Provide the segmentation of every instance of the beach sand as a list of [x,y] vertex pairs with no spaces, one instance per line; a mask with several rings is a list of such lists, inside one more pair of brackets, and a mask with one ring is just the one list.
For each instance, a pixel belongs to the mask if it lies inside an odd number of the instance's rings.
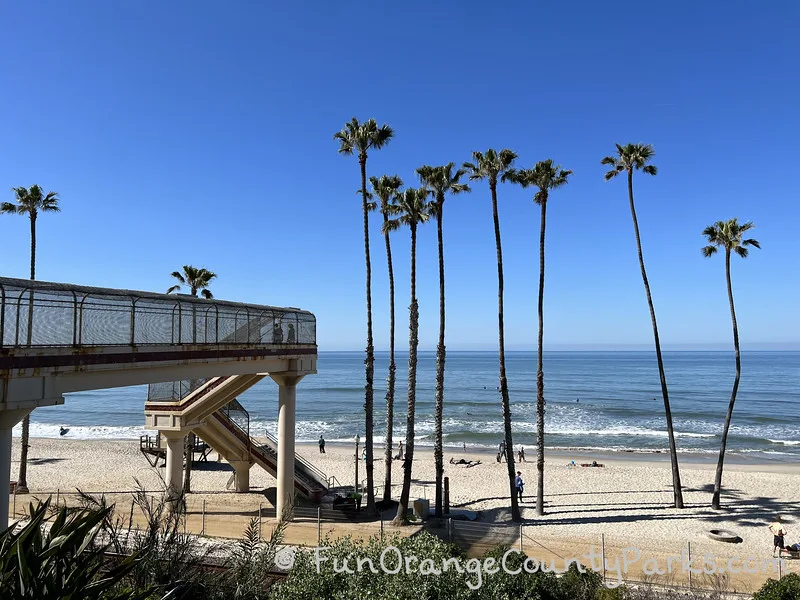
[[[671,477],[667,455],[601,455],[550,452],[547,459],[545,483],[546,516],[535,516],[536,462],[519,464],[526,483],[523,507],[525,545],[544,548],[561,557],[567,548],[577,555],[604,542],[609,553],[634,545],[644,554],[680,555],[690,542],[694,555],[709,553],[720,556],[771,558],[772,540],[767,526],[779,513],[788,531],[787,543],[800,542],[800,466],[792,464],[727,464],[724,477],[723,510],[713,511],[710,506],[715,461],[682,460],[685,510],[672,509]],[[160,469],[152,468],[140,453],[137,440],[76,441],[67,439],[32,439],[28,479],[31,495],[42,497],[79,488],[87,492],[130,492],[138,479],[148,490],[160,490]],[[450,506],[480,512],[480,522],[503,524],[510,523],[507,466],[496,462],[494,453],[457,449],[445,449],[445,474],[450,480]],[[205,498],[219,506],[256,510],[261,503],[268,505],[263,491],[276,485],[274,479],[256,466],[251,470],[251,494],[235,494],[224,491],[232,472],[211,453],[211,463],[193,469],[191,500]],[[297,452],[344,486],[352,486],[355,477],[354,446],[327,444],[326,454],[319,454],[316,444],[300,444]],[[412,498],[433,498],[434,464],[431,448],[417,449],[414,462]],[[711,528],[731,530],[743,539],[738,545],[711,541],[705,533]],[[478,538],[485,529],[460,523],[455,526],[468,538]],[[471,468],[449,464],[449,457],[482,460],[482,464]],[[384,468],[381,452],[375,463],[376,487],[382,489]],[[567,467],[572,459],[578,464],[594,460],[605,465],[601,468]],[[20,440],[15,439],[11,479],[16,476]],[[402,475],[399,461],[393,461],[394,484],[400,484]],[[790,571],[800,571],[800,561],[788,562]],[[365,479],[364,462],[359,460],[359,478]],[[535,449],[527,449],[528,461],[535,461]],[[397,485],[393,496],[400,496]]]

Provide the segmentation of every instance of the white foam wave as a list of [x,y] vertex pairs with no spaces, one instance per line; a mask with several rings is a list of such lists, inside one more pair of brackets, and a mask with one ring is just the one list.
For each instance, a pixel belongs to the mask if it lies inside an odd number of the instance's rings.
[[769,439],[768,441],[775,444],[780,444],[788,446],[800,446],[800,441],[796,440],[783,440]]
[[[31,422],[29,435],[33,438],[58,438],[84,440],[101,439],[138,439],[143,435],[153,435],[154,431],[142,427],[128,426],[65,426],[68,430],[64,437],[60,433],[61,425]],[[13,429],[13,436],[21,436],[21,424]]]

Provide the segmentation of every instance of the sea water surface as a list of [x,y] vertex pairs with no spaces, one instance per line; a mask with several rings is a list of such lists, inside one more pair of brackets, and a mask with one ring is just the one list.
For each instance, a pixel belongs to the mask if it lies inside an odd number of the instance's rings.
[[[657,452],[667,450],[664,411],[655,356],[653,352],[551,352],[544,355],[547,446],[551,448]],[[729,451],[739,455],[790,461],[800,459],[800,352],[743,352],[741,381],[728,442]],[[733,352],[675,352],[663,353],[679,452],[710,454],[717,453],[734,375]],[[297,393],[297,441],[315,441],[321,434],[329,441],[352,441],[357,433],[364,437],[364,354],[360,352],[320,352],[317,375],[301,380]],[[447,353],[444,440],[448,446],[497,447],[502,435],[497,353],[452,351]],[[68,427],[67,439],[133,438],[149,432],[144,429],[143,405],[147,394],[147,385],[69,394],[63,406],[39,408],[32,413],[31,436],[58,437],[60,426]],[[531,446],[536,442],[536,352],[508,352],[506,356],[515,443]],[[435,352],[420,352],[417,387],[416,438],[421,445],[432,445],[435,378]],[[277,385],[267,378],[238,398],[250,414],[251,434],[277,430]],[[377,352],[375,379],[375,443],[383,442],[385,427],[385,401],[388,352]],[[399,353],[395,405],[395,436],[404,433],[407,407],[407,353]]]

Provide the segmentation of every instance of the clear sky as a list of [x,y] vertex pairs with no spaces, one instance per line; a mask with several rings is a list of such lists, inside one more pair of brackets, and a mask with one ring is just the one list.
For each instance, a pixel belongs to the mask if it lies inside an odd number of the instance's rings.
[[[37,277],[47,280],[164,292],[172,283],[168,274],[187,262],[219,273],[212,289],[218,298],[307,308],[317,314],[320,349],[358,349],[364,346],[364,259],[357,159],[338,155],[332,136],[352,116],[391,124],[397,137],[368,159],[368,174],[397,173],[412,184],[417,166],[470,160],[472,151],[507,147],[517,151],[522,168],[549,157],[575,172],[571,184],[553,194],[548,209],[546,345],[551,348],[652,346],[652,339],[623,178],[606,183],[599,162],[619,142],[653,143],[660,175],[636,177],[638,217],[663,342],[668,347],[731,347],[723,256],[703,259],[701,230],[710,223],[735,216],[757,223],[753,234],[764,248],[732,266],[743,348],[800,347],[798,263],[800,95],[800,4],[793,0],[636,3],[628,6],[594,2],[541,3],[429,2],[107,2],[6,2],[0,10],[4,33],[0,39],[0,191],[0,200],[13,200],[10,187],[36,184],[60,192],[63,213],[40,218]],[[496,348],[496,262],[488,185],[476,181],[473,193],[447,200],[445,226],[449,349]],[[505,260],[507,342],[510,349],[535,348],[539,216],[529,191],[503,184],[498,191]],[[437,283],[435,225],[419,230],[420,346],[433,349],[437,334]],[[29,229],[21,217],[0,215],[0,275],[28,277]],[[373,285],[377,348],[385,348],[388,340],[388,284],[378,215],[372,215]],[[404,230],[394,235],[399,346],[407,345],[409,234]]]

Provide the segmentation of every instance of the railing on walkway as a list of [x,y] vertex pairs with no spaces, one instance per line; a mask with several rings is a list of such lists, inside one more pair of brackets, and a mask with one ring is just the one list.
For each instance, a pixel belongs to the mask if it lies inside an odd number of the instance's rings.
[[172,295],[7,278],[0,278],[0,347],[63,347],[209,344],[264,345],[316,344],[316,324],[314,315],[309,312],[295,309],[203,299],[186,295]]

